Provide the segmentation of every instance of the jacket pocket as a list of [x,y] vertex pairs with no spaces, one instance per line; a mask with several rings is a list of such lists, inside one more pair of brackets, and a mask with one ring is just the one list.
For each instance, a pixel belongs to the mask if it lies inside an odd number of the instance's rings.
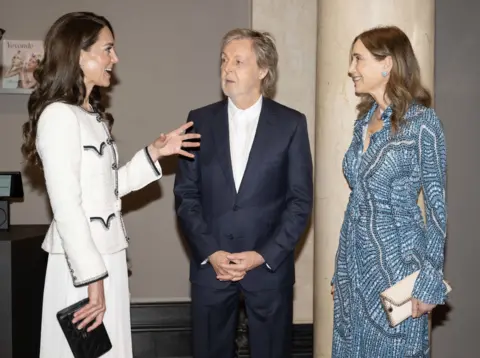
[[107,216],[92,216],[89,218],[91,223],[100,225],[106,230],[110,230],[112,223],[116,218],[117,215],[115,213],[111,213]]

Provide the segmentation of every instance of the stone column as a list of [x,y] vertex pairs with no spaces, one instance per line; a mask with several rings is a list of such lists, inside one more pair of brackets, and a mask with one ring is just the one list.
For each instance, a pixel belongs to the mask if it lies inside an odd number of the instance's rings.
[[347,75],[350,47],[355,36],[367,29],[381,25],[395,25],[401,28],[410,38],[421,67],[424,84],[433,92],[434,70],[434,0],[371,0],[367,1],[349,0],[318,0],[317,104],[315,134],[315,159],[316,181],[315,202],[314,309],[315,338],[314,357],[331,357],[331,350],[333,315],[333,304],[330,292],[330,285],[340,229],[349,194],[349,189],[344,179],[341,166],[344,154],[351,140],[353,124],[356,117],[355,107],[358,101],[354,93],[352,82]]
[[[279,75],[275,100],[304,113],[307,118],[308,129],[312,155],[314,155],[315,114],[316,60],[317,32],[317,2],[313,0],[252,0],[252,28],[257,30],[270,32],[275,38],[279,57]],[[298,247],[296,263],[296,277],[294,305],[294,323],[313,323],[313,315],[313,226],[313,222]]]

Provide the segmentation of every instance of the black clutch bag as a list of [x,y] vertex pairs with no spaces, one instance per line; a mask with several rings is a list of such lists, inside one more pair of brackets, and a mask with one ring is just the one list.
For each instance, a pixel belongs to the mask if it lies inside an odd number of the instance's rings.
[[80,330],[76,327],[79,323],[75,325],[72,323],[74,313],[80,309],[88,303],[90,299],[86,298],[58,312],[57,317],[59,323],[63,331],[75,358],[96,358],[100,357],[111,349],[112,345],[107,332],[103,323],[91,332],[87,332],[87,326]]

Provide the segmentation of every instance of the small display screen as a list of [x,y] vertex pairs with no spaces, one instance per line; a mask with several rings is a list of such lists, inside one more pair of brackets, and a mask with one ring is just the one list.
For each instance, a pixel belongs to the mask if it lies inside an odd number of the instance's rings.
[[12,176],[10,175],[0,175],[0,197],[10,197],[11,193],[11,188]]
[[22,177],[20,172],[0,172],[0,199],[22,199],[24,195],[23,188]]

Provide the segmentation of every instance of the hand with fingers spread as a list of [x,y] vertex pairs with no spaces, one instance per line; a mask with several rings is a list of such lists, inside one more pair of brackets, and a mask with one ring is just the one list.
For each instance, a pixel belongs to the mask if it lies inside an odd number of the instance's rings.
[[193,126],[193,122],[189,122],[185,124],[167,134],[162,134],[148,147],[149,153],[153,161],[156,161],[162,157],[174,155],[182,155],[190,158],[194,158],[193,154],[186,151],[181,148],[192,148],[201,146],[199,142],[188,142],[188,140],[199,139],[202,135],[195,133],[190,133],[186,134],[185,131],[189,128]]
[[[247,272],[261,265],[265,262],[261,255],[254,251],[244,251],[246,252],[235,253],[227,255],[227,262],[223,262],[221,265],[222,269],[228,272],[231,281],[238,281],[244,278]],[[219,276],[218,279],[228,279],[227,276]]]
[[95,282],[88,285],[88,291],[89,303],[83,307],[79,311],[75,312],[73,322],[72,320],[73,325],[80,321],[80,323],[77,327],[78,329],[82,329],[90,324],[90,322],[95,321],[87,329],[88,333],[96,328],[102,323],[106,308],[104,290],[103,279]]
[[412,299],[412,317],[414,318],[418,318],[427,313],[431,313],[431,311],[437,306],[433,304],[428,304],[418,300],[419,299],[413,298]]

